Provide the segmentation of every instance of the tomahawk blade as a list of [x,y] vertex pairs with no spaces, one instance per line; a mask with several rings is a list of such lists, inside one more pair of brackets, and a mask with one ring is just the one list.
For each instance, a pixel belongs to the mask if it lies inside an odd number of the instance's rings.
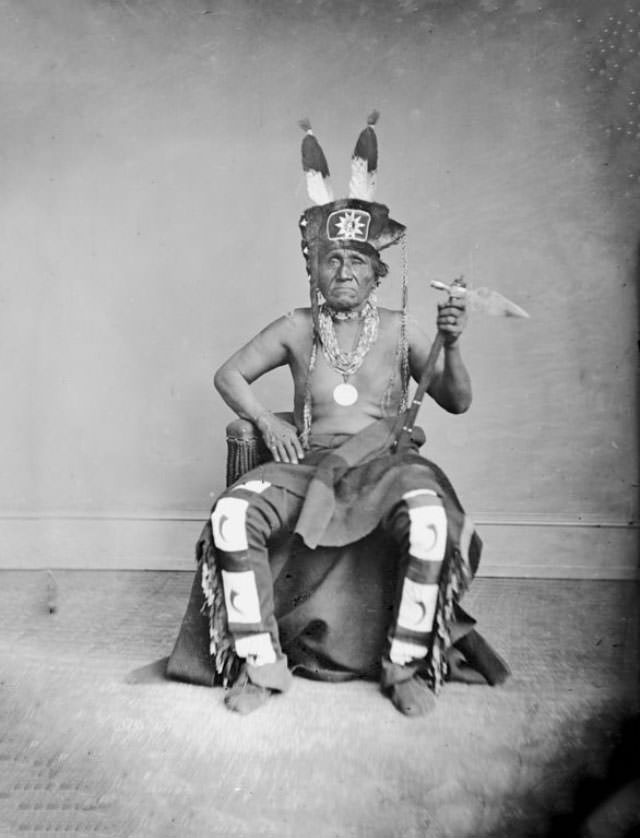
[[450,286],[434,279],[430,284],[434,289],[445,291],[454,296],[465,296],[472,311],[478,311],[491,316],[502,316],[524,318],[530,318],[529,314],[521,307],[498,292],[486,287],[474,289],[455,284]]
[[466,295],[472,311],[479,311],[492,316],[501,316],[525,318],[529,318],[529,314],[521,307],[496,291],[485,287],[467,290]]

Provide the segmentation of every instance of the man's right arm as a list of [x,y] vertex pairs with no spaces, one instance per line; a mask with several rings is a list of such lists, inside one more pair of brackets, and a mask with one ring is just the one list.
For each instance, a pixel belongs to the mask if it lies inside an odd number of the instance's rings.
[[255,423],[277,462],[296,462],[304,456],[296,428],[274,416],[256,397],[250,385],[267,372],[287,363],[289,359],[289,347],[295,325],[293,318],[282,317],[268,326],[230,357],[215,373],[214,384],[223,399],[236,414]]

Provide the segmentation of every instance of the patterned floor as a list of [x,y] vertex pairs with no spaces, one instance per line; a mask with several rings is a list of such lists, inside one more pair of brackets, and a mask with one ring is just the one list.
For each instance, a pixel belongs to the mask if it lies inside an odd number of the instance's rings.
[[190,574],[150,572],[57,572],[58,600],[56,613],[49,613],[46,573],[7,571],[0,573],[0,835],[13,838],[62,834],[150,838],[256,838],[498,838],[548,835],[552,817],[570,808],[577,782],[586,775],[601,776],[622,719],[637,707],[638,657],[637,587],[634,583],[479,579],[464,602],[515,672],[506,686],[498,689],[450,684],[444,689],[434,714],[420,720],[402,718],[372,683],[325,684],[296,679],[293,690],[249,717],[239,718],[223,709],[221,691],[167,682],[151,676],[142,683],[127,683],[130,672],[170,653],[191,584]]

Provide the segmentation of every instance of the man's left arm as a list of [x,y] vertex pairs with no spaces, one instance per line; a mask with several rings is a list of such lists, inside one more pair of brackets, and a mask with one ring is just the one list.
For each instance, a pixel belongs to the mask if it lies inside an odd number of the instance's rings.
[[[466,304],[464,297],[454,297],[443,303],[438,304],[437,329],[443,340],[443,350],[431,384],[428,389],[428,394],[442,407],[450,413],[463,413],[471,406],[472,392],[470,377],[463,360],[460,348],[460,339],[467,322]],[[414,378],[418,381],[430,350],[430,341],[421,330],[415,328],[409,332],[411,372]]]

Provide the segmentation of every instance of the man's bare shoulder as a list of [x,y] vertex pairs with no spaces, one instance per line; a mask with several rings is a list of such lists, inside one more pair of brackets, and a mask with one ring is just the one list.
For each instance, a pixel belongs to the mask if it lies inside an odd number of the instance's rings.
[[402,313],[398,310],[393,310],[382,306],[378,306],[378,311],[380,319],[380,324],[385,327],[390,326],[396,326],[400,324]]
[[310,308],[295,308],[283,315],[276,321],[284,339],[288,342],[298,342],[302,339],[306,338],[312,331],[312,318]]
[[379,319],[379,329],[381,335],[398,338],[402,320],[402,312],[398,310],[394,310],[382,307],[378,307]]
[[285,340],[302,333],[309,329],[311,325],[311,315],[309,309],[300,308],[296,308],[282,315],[271,322],[264,327],[259,334],[266,334],[277,335],[280,339]]
[[432,338],[417,319],[410,314],[407,318],[407,332],[410,345],[418,344],[419,345],[430,345]]
[[[431,342],[431,338],[423,328],[419,321],[409,313],[406,319],[406,332],[410,351],[421,354],[429,349]],[[379,307],[380,319],[380,330],[381,334],[389,337],[389,339],[397,339],[400,333],[402,318],[402,312],[399,310],[392,310]]]
[[308,307],[300,307],[288,311],[281,319],[286,320],[290,327],[295,328],[302,328],[309,327],[312,322],[311,309]]

